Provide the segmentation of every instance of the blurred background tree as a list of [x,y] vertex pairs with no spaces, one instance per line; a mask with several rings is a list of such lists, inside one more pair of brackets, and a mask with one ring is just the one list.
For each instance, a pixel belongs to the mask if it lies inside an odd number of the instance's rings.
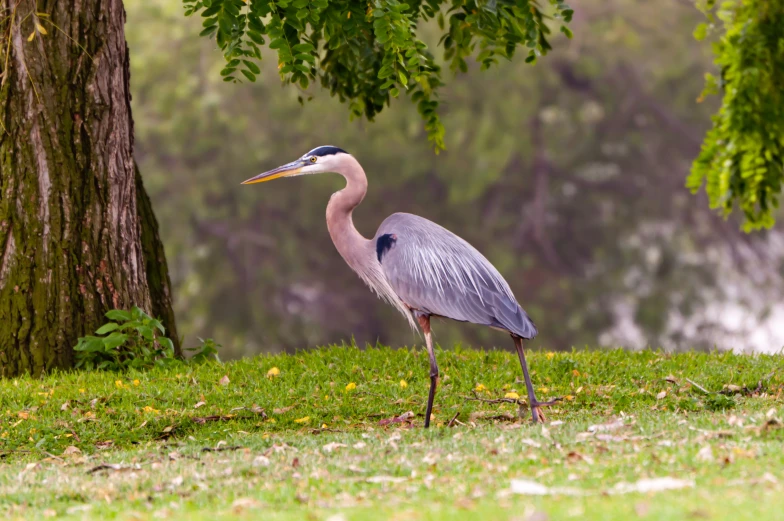
[[[226,84],[219,73],[227,64],[214,43],[200,37],[201,19],[183,17],[179,0],[128,0],[127,36],[130,44],[137,158],[157,212],[170,261],[177,316],[188,345],[199,336],[219,339],[227,357],[350,340],[410,345],[421,341],[391,309],[376,301],[335,252],[324,225],[324,208],[330,194],[340,187],[340,179],[327,176],[292,180],[255,189],[238,186],[243,179],[324,143],[340,146],[357,156],[370,176],[370,193],[355,215],[359,230],[369,236],[385,216],[395,211],[413,212],[440,223],[473,243],[499,268],[542,331],[536,342],[552,350],[599,343],[680,347],[780,347],[782,334],[773,327],[781,298],[782,240],[775,232],[744,236],[735,220],[725,221],[709,210],[706,196],[692,197],[683,184],[718,100],[695,103],[702,88],[702,72],[711,68],[710,48],[695,43],[691,34],[703,15],[687,2],[650,3],[632,0],[583,0],[572,20],[573,41],[556,35],[551,55],[533,66],[520,59],[501,63],[482,74],[457,75],[439,90],[446,151],[435,157],[415,106],[398,99],[372,123],[349,119],[348,110],[320,88],[281,86],[275,56],[265,52],[256,83]],[[457,341],[488,347],[505,338],[489,330],[450,323],[438,327],[438,339],[445,346]],[[436,21],[421,24],[421,39],[436,45],[440,31]],[[470,73],[482,65],[468,60]]]

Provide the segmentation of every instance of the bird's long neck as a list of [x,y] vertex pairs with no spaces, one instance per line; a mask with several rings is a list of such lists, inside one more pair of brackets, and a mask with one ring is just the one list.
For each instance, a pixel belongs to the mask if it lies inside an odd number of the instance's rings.
[[350,267],[362,275],[361,271],[367,261],[368,251],[372,252],[371,241],[365,238],[358,232],[353,223],[352,216],[353,210],[358,206],[365,196],[367,191],[367,178],[359,162],[351,156],[347,156],[339,173],[345,178],[347,183],[345,188],[333,194],[327,206],[326,219],[330,235],[338,251]]

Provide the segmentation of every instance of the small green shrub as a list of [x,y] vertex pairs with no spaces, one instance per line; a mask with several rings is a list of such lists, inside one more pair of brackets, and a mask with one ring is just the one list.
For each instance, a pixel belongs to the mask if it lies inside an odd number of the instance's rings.
[[190,357],[187,362],[199,364],[209,361],[215,361],[220,362],[220,359],[218,355],[218,348],[223,347],[212,339],[203,339],[199,338],[201,345],[191,348],[186,348],[185,350],[192,353],[191,357]]
[[[104,315],[111,320],[95,331],[96,336],[80,337],[74,349],[76,353],[76,367],[84,369],[121,370],[130,368],[143,369],[157,365],[161,366],[181,362],[175,356],[173,342],[165,336],[165,329],[159,320],[153,318],[134,305],[131,311],[111,310]],[[215,343],[210,346],[214,349]]]

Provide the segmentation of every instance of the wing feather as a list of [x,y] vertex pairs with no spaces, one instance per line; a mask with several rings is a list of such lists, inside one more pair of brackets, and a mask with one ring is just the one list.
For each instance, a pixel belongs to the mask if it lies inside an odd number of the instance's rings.
[[376,235],[376,241],[383,237],[384,243],[383,254],[380,258],[382,269],[390,285],[405,304],[416,310],[426,313],[507,330],[524,338],[533,338],[537,332],[534,324],[517,302],[508,284],[490,262],[468,243],[456,235],[431,221],[411,214],[398,213],[392,215],[383,222]]

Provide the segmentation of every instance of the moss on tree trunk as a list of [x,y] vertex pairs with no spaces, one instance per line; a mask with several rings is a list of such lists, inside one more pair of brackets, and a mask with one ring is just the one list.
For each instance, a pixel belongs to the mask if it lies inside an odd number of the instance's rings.
[[93,331],[104,320],[106,310],[136,305],[162,318],[179,351],[171,304],[170,284],[158,227],[133,159],[133,125],[130,106],[128,52],[124,35],[125,14],[121,0],[35,1],[0,0],[9,17],[2,28],[0,107],[0,289],[0,375],[7,376],[25,372],[37,375],[52,368],[72,366],[75,339]]

